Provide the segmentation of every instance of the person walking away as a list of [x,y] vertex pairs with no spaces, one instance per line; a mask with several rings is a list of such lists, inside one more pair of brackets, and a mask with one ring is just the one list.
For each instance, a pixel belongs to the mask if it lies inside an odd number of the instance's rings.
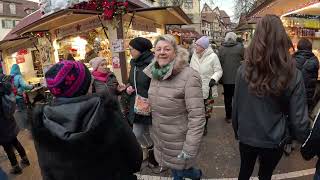
[[117,180],[136,180],[134,173],[139,172],[142,161],[142,151],[135,137],[127,123],[122,121],[119,103],[108,94],[95,94],[87,95],[89,87],[91,83],[91,76],[90,72],[82,62],[64,60],[58,63],[53,66],[46,72],[45,77],[48,88],[54,97],[53,101],[49,104],[37,105],[34,110],[32,125],[32,132],[43,180],[83,180],[94,179]]
[[318,160],[316,165],[316,169],[314,177],[314,180],[320,180],[320,162],[319,158],[320,152],[320,108],[316,117],[314,120],[312,130],[307,139],[302,146],[300,151],[302,156],[305,160],[311,160],[313,157],[318,156]]
[[151,126],[152,122],[151,114],[144,114],[135,112],[136,100],[137,95],[144,98],[148,98],[148,92],[150,84],[151,79],[142,72],[151,62],[155,55],[150,51],[153,47],[151,42],[147,38],[138,37],[133,39],[129,43],[130,53],[132,57],[129,78],[128,82],[129,82],[126,92],[130,96],[129,105],[130,103],[129,112],[129,120],[132,125],[133,123],[133,131],[136,137],[140,143],[144,151],[144,160],[148,157],[148,152],[150,152],[151,158],[148,158],[149,162],[153,165],[157,165],[152,155],[153,143],[151,139],[149,130]]
[[222,70],[218,56],[217,56],[209,45],[209,38],[206,36],[202,37],[196,41],[195,45],[195,52],[191,60],[190,67],[191,67],[198,72],[199,72],[202,82],[202,88],[203,96],[206,112],[206,122],[204,131],[204,135],[208,134],[207,133],[207,125],[212,113],[212,111],[211,111],[213,103],[210,103],[214,100],[209,98],[209,94],[211,93],[213,98],[218,96],[218,92],[216,84],[220,79],[222,75]]
[[306,102],[304,97],[305,91],[303,83],[302,73],[296,69],[292,57],[289,53],[290,46],[286,32],[279,17],[275,15],[266,15],[258,23],[253,39],[246,52],[245,62],[238,70],[235,83],[234,105],[233,110],[232,123],[236,139],[239,139],[239,146],[241,161],[241,165],[239,175],[239,180],[249,180],[254,168],[257,158],[260,163],[258,177],[261,180],[270,180],[273,172],[281,158],[283,153],[283,148],[289,136],[300,142],[304,142],[309,132],[309,125]]
[[99,94],[107,93],[114,97],[114,98],[119,99],[117,98],[126,88],[126,86],[122,84],[119,84],[116,77],[112,72],[108,70],[107,66],[107,62],[104,58],[98,57],[96,57],[90,61],[90,65],[91,65],[93,69],[92,72],[93,79],[92,90],[93,93],[101,93]]
[[16,174],[22,174],[22,169],[17,160],[14,150],[15,149],[17,150],[21,158],[21,165],[27,166],[31,165],[27,157],[25,150],[17,138],[18,132],[19,134],[19,129],[17,125],[13,115],[15,111],[16,105],[15,98],[12,91],[11,77],[0,73],[0,115],[1,113],[0,120],[0,143],[3,147],[7,155],[9,160],[12,167],[9,173]]
[[25,104],[23,94],[26,90],[30,90],[34,88],[33,87],[32,85],[28,85],[23,78],[21,73],[20,68],[18,64],[13,64],[11,70],[10,74],[13,78],[13,83],[14,87],[16,90],[16,100],[18,111],[22,111],[26,109],[26,105]]
[[190,63],[192,57],[194,52],[194,48],[192,44],[193,44],[193,40],[191,39],[184,39],[182,43],[182,47],[186,49],[187,49],[187,50],[189,53],[189,58],[188,62]]
[[306,95],[308,107],[309,112],[311,113],[316,102],[314,102],[314,98],[318,76],[319,65],[319,61],[312,51],[312,44],[308,39],[304,38],[302,38],[298,43],[297,47],[298,49],[293,56],[296,61],[296,65],[299,70],[301,70],[303,77],[305,87],[306,91]]
[[180,180],[187,178],[194,180],[198,180],[202,177],[202,173],[200,169],[195,168],[195,163],[199,150],[204,130],[205,122],[205,114],[202,91],[201,84],[201,78],[198,72],[188,66],[188,52],[184,49],[177,46],[175,39],[172,35],[167,34],[158,37],[155,42],[155,59],[144,71],[148,77],[152,78],[149,91],[149,98],[152,109],[152,127],[151,134],[154,144],[154,152],[157,161],[162,168],[171,168],[174,180]]
[[241,63],[239,62],[243,61],[243,57],[244,49],[242,45],[236,41],[237,37],[237,36],[234,32],[230,32],[226,34],[225,40],[219,50],[219,58],[223,71],[222,81],[223,85],[224,93],[225,113],[226,113],[225,119],[227,123],[231,123],[232,113],[232,102],[234,93],[235,81],[235,77],[238,69]]

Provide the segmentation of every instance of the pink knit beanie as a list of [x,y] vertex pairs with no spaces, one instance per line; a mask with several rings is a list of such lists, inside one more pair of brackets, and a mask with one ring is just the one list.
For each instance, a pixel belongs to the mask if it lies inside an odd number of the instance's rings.
[[94,72],[95,71],[96,71],[101,63],[101,62],[105,61],[105,59],[101,57],[98,57],[91,59],[89,63],[92,67]]

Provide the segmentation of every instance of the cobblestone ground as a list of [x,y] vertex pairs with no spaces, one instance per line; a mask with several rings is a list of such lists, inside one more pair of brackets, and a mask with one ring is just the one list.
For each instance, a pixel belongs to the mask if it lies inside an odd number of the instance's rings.
[[[238,143],[234,138],[231,124],[227,124],[224,119],[223,98],[220,96],[216,101],[216,107],[214,110],[213,118],[209,122],[208,135],[203,140],[199,157],[197,161],[198,165],[204,172],[204,178],[212,179],[229,178],[233,178],[237,177],[239,169],[240,159],[238,149]],[[302,159],[298,150],[298,144],[296,149],[289,157],[283,156],[274,174],[281,174],[275,177],[275,179],[283,179],[306,180],[312,179],[312,173],[316,160],[307,162]],[[41,177],[33,142],[29,132],[25,130],[20,132],[19,138],[26,149],[31,162],[31,166],[25,168],[22,175],[14,176],[10,175],[9,179],[16,180],[40,180]],[[167,179],[163,177],[170,177],[170,172],[166,171],[159,174],[157,169],[152,169],[148,168],[146,163],[144,163],[139,174],[149,176],[141,176],[145,180],[150,179]],[[10,164],[3,151],[0,147],[0,164],[4,171],[9,172],[10,168]],[[255,169],[254,176],[257,176],[257,166]],[[308,171],[301,171],[306,170]]]

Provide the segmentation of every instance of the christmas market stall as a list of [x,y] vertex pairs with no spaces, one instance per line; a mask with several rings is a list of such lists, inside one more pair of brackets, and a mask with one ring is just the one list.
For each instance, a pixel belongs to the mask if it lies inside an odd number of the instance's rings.
[[[286,14],[282,15],[282,19],[283,23],[286,28],[287,32],[291,39],[295,47],[295,49],[297,49],[297,45],[300,39],[302,38],[306,38],[310,40],[312,42],[313,52],[318,58],[320,61],[320,1],[319,3],[313,4],[290,12]],[[320,77],[320,72],[319,75]]]
[[[192,22],[183,11],[178,7],[146,8],[138,5],[137,1],[119,0],[74,0],[70,1],[58,0],[40,0],[40,11],[42,14],[34,20],[24,26],[13,31],[17,38],[27,38],[27,41],[32,44],[31,49],[24,48],[14,45],[12,50],[5,47],[0,47],[5,53],[5,59],[15,58],[15,60],[4,61],[8,70],[14,62],[22,56],[26,56],[26,52],[33,57],[38,57],[39,61],[32,61],[39,65],[36,72],[43,76],[44,72],[53,64],[64,59],[81,61],[90,67],[88,62],[93,58],[97,56],[103,57],[107,60],[109,69],[114,72],[119,81],[125,82],[127,81],[130,56],[128,49],[128,44],[131,39],[137,37],[145,37],[153,41],[158,36],[165,33],[165,26],[168,24],[188,24]],[[35,69],[23,61],[19,62],[28,69]],[[37,76],[33,71],[33,77]]]

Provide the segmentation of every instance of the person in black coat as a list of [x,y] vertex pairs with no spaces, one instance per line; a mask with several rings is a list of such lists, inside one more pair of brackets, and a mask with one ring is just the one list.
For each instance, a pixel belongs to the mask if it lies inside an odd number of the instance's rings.
[[130,99],[129,120],[132,125],[133,123],[133,131],[141,145],[146,148],[153,145],[152,141],[150,137],[149,129],[151,125],[152,121],[151,115],[147,116],[136,114],[134,111],[136,93],[145,98],[148,98],[148,92],[151,80],[148,76],[145,75],[143,71],[151,62],[155,55],[150,51],[153,47],[151,42],[147,39],[141,37],[137,37],[139,38],[132,39],[129,44],[130,51],[132,58],[131,63],[130,61],[131,66],[129,78],[129,84],[126,92],[130,95]]
[[[319,159],[320,155],[320,110],[318,110],[318,113],[314,121],[313,128],[307,140],[305,141],[300,150],[303,158],[306,160],[311,160],[313,157],[318,156]],[[316,166],[316,171],[314,176],[314,180],[320,180],[320,160],[318,159]]]
[[21,157],[21,164],[27,166],[31,165],[27,157],[25,150],[17,138],[19,132],[19,128],[14,117],[15,105],[15,96],[13,95],[11,81],[11,76],[6,76],[0,72],[0,115],[1,113],[0,120],[0,143],[3,147],[10,161],[12,168],[10,173],[15,174],[21,174],[22,170],[16,158],[15,154],[14,149],[16,149]]
[[234,92],[235,84],[235,79],[237,71],[240,65],[243,60],[244,47],[239,43],[236,41],[237,37],[237,36],[234,32],[230,32],[226,34],[225,40],[220,48],[218,54],[222,69],[223,69],[223,75],[221,79],[223,86],[224,91],[223,94],[224,94],[225,112],[226,116],[225,117],[225,121],[230,124],[232,117],[232,104]]
[[140,146],[130,128],[128,124],[121,119],[120,107],[117,101],[108,94],[103,94],[87,95],[91,80],[91,76],[89,71],[84,64],[74,61],[62,61],[48,70],[45,75],[48,88],[55,98],[49,105],[39,105],[35,108],[32,123],[32,132],[42,174],[43,180],[96,180],[100,179],[109,180],[135,180],[138,178],[133,174],[140,170],[142,159],[142,152]]
[[298,47],[297,45],[298,50],[299,51],[295,52],[294,57],[296,61],[296,65],[299,70],[301,70],[303,76],[305,88],[306,88],[306,95],[308,106],[309,112],[311,112],[315,102],[314,101],[314,96],[316,88],[317,78],[318,80],[319,61],[312,51],[312,44],[308,39],[304,38],[302,38],[298,43]]

